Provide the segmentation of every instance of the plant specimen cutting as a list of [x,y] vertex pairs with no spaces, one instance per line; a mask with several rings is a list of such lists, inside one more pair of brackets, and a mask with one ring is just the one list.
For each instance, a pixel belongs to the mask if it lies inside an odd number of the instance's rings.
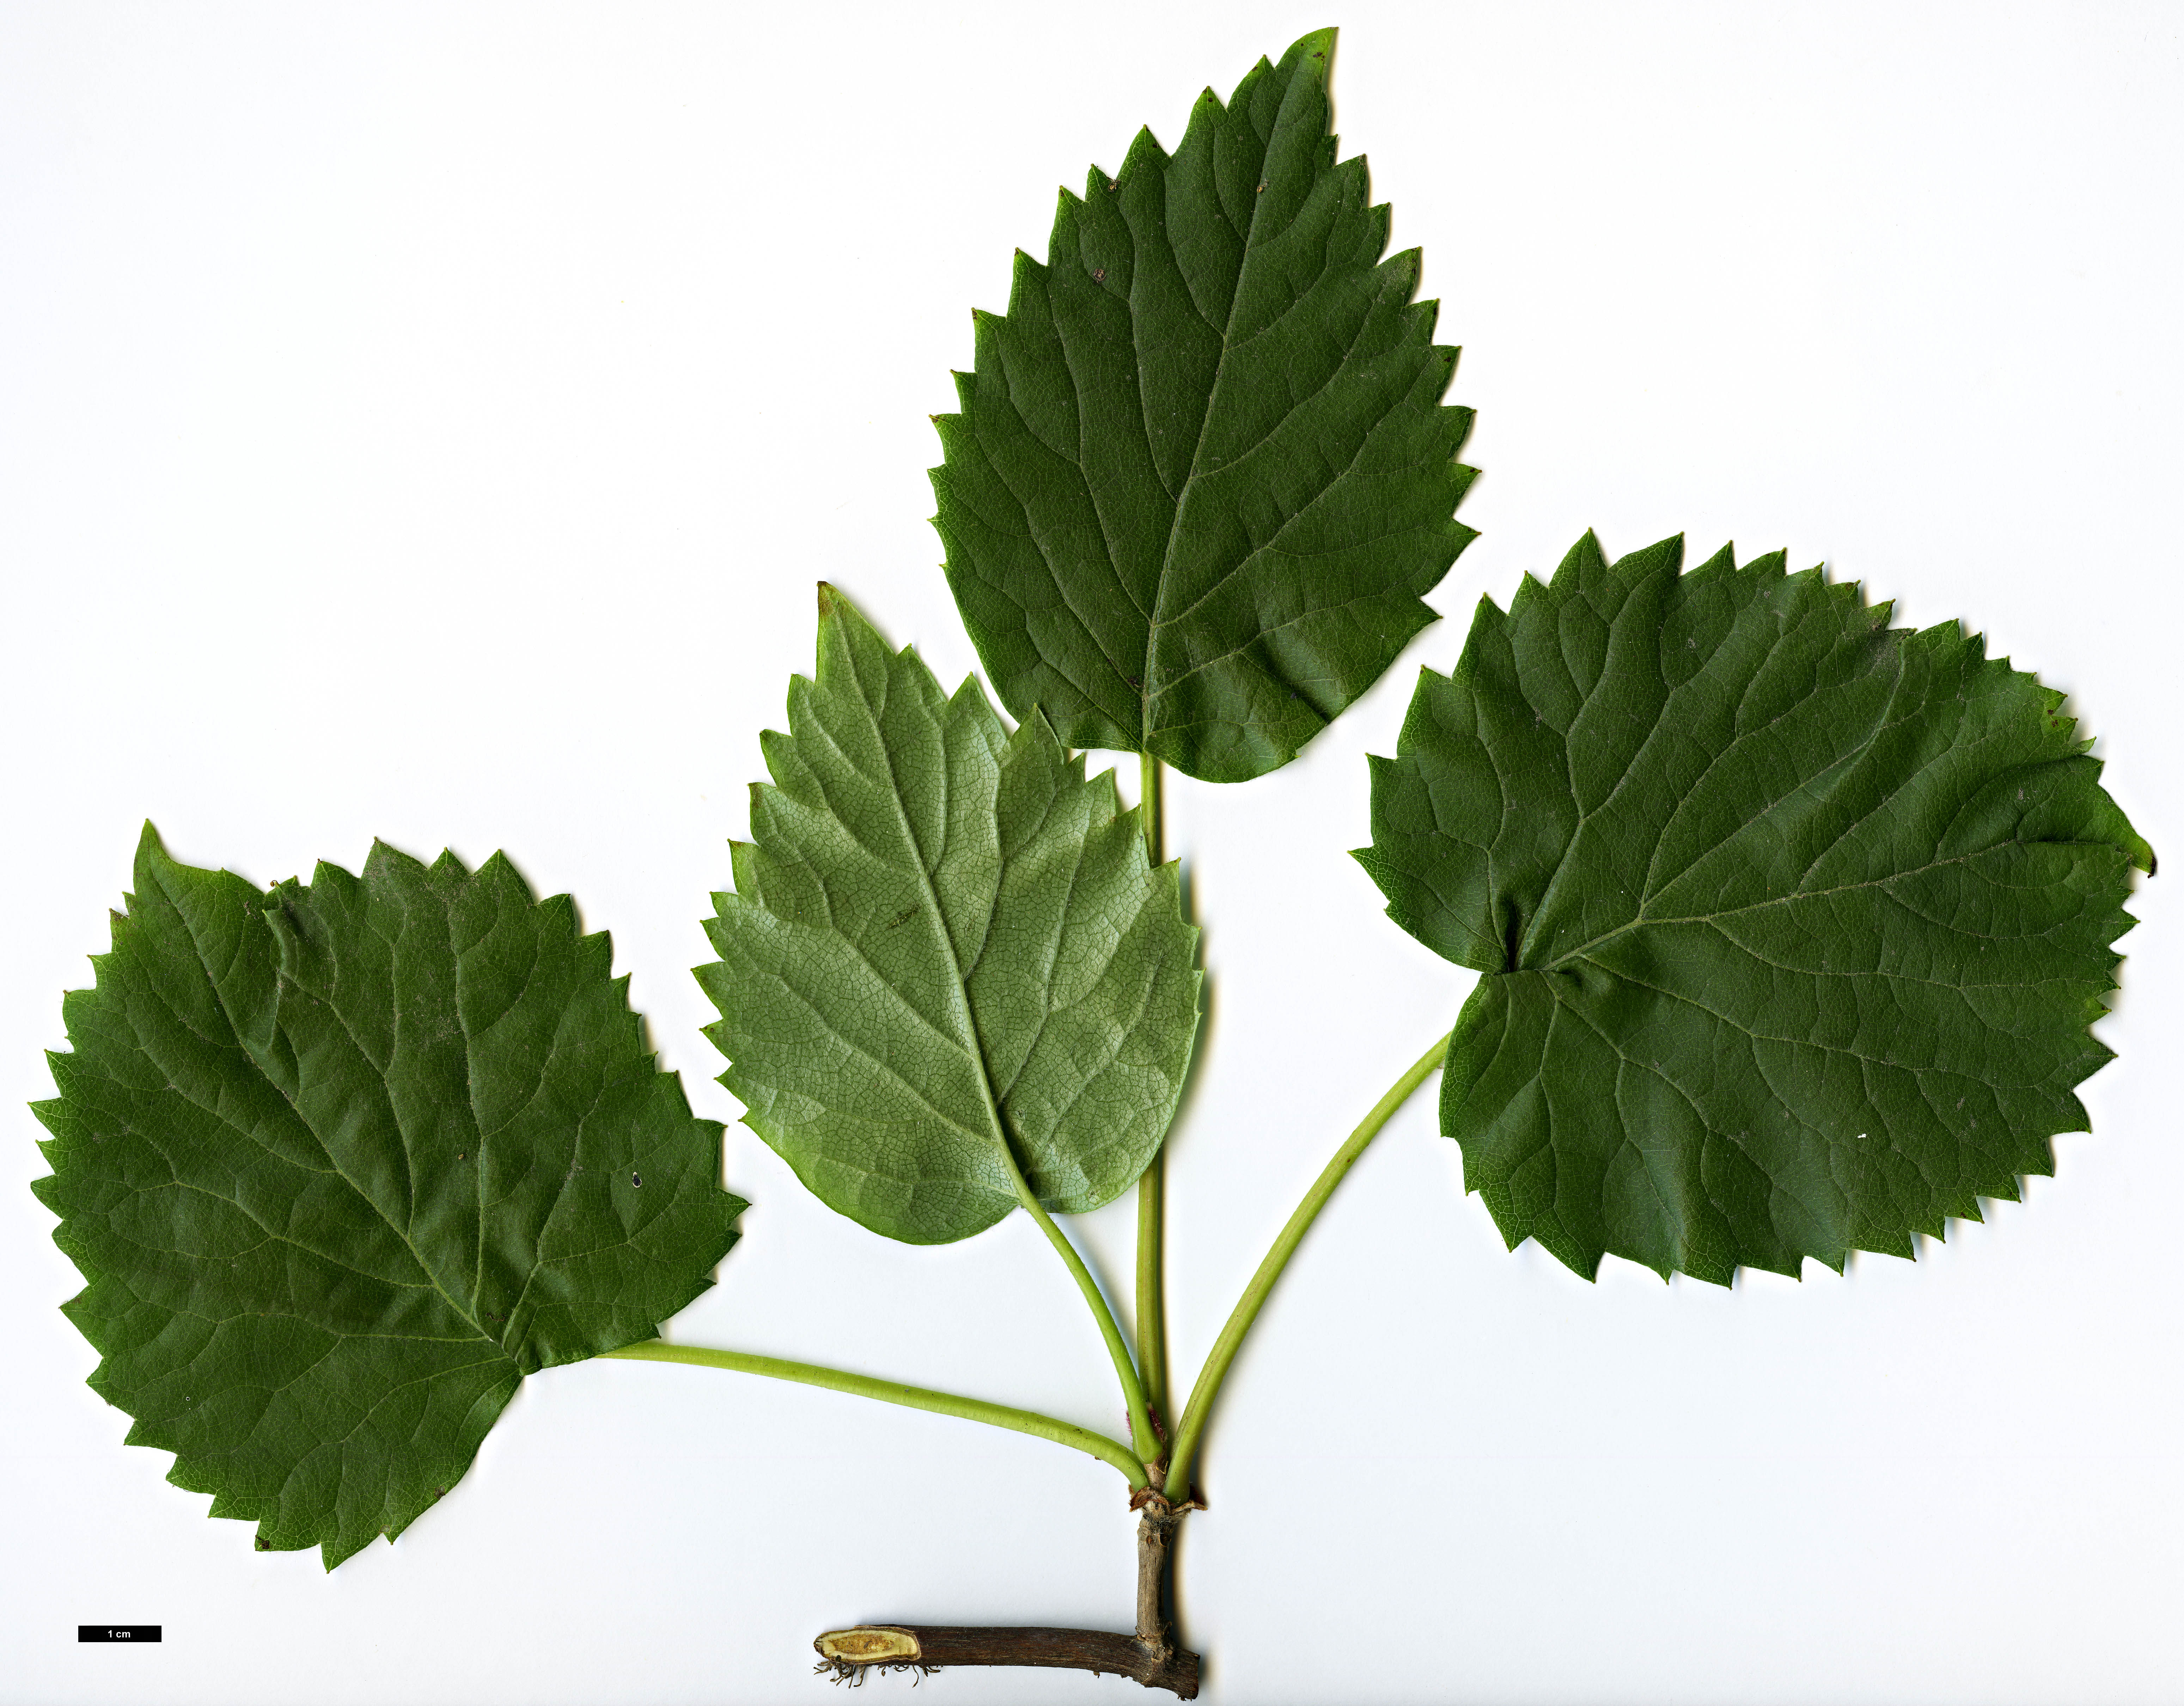
[[136,854],[135,889],[92,989],[64,1004],[72,1052],[50,1056],[60,1096],[37,1107],[54,1172],[35,1187],[62,1220],[55,1237],[90,1281],[66,1311],[103,1355],[92,1386],[136,1419],[129,1441],[175,1452],[176,1485],[214,1495],[213,1514],[257,1521],[260,1550],[320,1547],[329,1569],[382,1533],[392,1539],[459,1479],[525,1375],[641,1339],[708,1285],[744,1203],[718,1187],[719,1125],[692,1118],[677,1082],[654,1068],[601,935],[581,936],[566,897],[537,902],[504,859],[467,873],[449,856],[429,867],[382,845],[358,877],[322,863],[310,883],[260,891],[239,877],[177,865],[148,826]]
[[[1432,1040],[1333,1157],[1252,1275],[1183,1404],[1167,1378],[1162,1157],[1199,1031],[1198,939],[1160,844],[1163,767],[1228,784],[1279,768],[1373,683],[1434,615],[1423,601],[1473,535],[1452,515],[1471,478],[1414,253],[1383,259],[1388,219],[1329,129],[1329,31],[1198,103],[1173,155],[1146,134],[1061,206],[1045,263],[1019,256],[1008,314],[983,315],[934,479],[948,578],[1012,729],[972,679],[952,694],[822,584],[816,670],[792,688],[699,974],[747,1122],[822,1201],[875,1233],[916,1245],[967,1239],[1022,1209],[1072,1277],[1113,1369],[1124,1426],[1112,1435],[994,1401],[656,1336],[733,1245],[741,1201],[719,1185],[720,1133],[653,1064],[600,937],[495,858],[475,873],[376,848],[359,878],[330,867],[270,889],[170,861],[149,828],[95,988],[70,995],[41,1193],[88,1285],[66,1308],[103,1357],[92,1382],[223,1515],[257,1521],[260,1548],[319,1547],[329,1569],[446,1493],[525,1374],[595,1355],[682,1363],[802,1382],[1018,1430],[1093,1455],[1117,1469],[1140,1525],[1134,1631],[863,1624],[820,1636],[825,1668],[1028,1664],[1112,1672],[1190,1698],[1201,1665],[1174,1630],[1169,1581],[1212,1408],[1239,1348],[1312,1219],[1397,1107],[1440,1069],[1442,1128],[1512,1247],[1530,1237],[1587,1277],[1607,1253],[1706,1280],[1897,1252],[2053,1168],[2051,1137],[2086,1123],[2073,1088],[2108,1056],[2089,1032],[2113,985],[2131,870],[2153,868],[2054,694],[1951,626],[1908,633],[1850,587],[1724,551],[1687,573],[1674,539],[1612,562],[1591,536],[1502,611],[1485,600],[1451,674],[1423,673],[1394,759],[1374,760],[1368,869],[1399,925],[1478,978],[1452,1033]],[[1129,1308],[1104,1293],[1061,1223],[1137,1190],[1139,1252]],[[1138,807],[1072,750],[1137,753]]]

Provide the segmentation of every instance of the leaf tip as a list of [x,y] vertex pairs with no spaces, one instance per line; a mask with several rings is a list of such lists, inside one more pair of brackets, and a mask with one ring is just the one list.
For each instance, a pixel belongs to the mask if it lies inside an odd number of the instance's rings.
[[1301,63],[1323,83],[1329,80],[1339,31],[1337,26],[1327,26],[1310,32],[1294,42],[1283,56],[1283,64]]
[[174,869],[176,862],[164,847],[163,839],[152,820],[148,817],[143,823],[134,855],[132,867],[133,880],[141,887],[144,886],[153,872]]

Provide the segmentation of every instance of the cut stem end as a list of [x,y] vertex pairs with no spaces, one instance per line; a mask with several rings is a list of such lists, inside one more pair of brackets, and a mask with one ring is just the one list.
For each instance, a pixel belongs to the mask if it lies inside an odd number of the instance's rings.
[[867,1671],[905,1668],[924,1673],[946,1666],[1021,1666],[1078,1669],[1129,1677],[1145,1687],[1167,1690],[1184,1700],[1197,1697],[1200,1664],[1198,1655],[1175,1648],[1155,1653],[1134,1637],[1106,1631],[1042,1627],[931,1625],[861,1625],[823,1634],[813,1643],[821,1660],[819,1670],[838,1681],[861,1681]]

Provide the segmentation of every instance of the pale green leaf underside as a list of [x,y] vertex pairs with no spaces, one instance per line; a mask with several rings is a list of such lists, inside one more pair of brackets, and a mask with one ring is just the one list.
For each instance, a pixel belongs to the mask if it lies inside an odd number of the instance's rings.
[[1117,174],[1092,171],[1082,198],[1063,194],[1045,265],[1019,252],[1007,316],[977,315],[974,372],[957,376],[961,413],[937,418],[946,460],[933,472],[950,583],[999,695],[1021,721],[1039,706],[1067,745],[1144,751],[1205,780],[1240,781],[1279,767],[1377,679],[1433,613],[1422,601],[1474,534],[1451,517],[1473,472],[1454,461],[1471,414],[1440,405],[1457,352],[1431,343],[1435,305],[1412,302],[1419,270],[1415,250],[1384,260],[1388,210],[1370,204],[1363,159],[1337,163],[1325,86],[1334,32],[1323,31],[1249,73],[1227,106],[1206,91],[1173,156],[1141,131]]
[[1685,576],[1674,540],[1609,565],[1588,535],[1545,587],[1528,579],[1507,615],[1484,601],[1453,677],[1424,673],[1394,760],[1373,760],[1373,846],[1361,855],[1404,928],[1482,977],[1455,1030],[1444,1080],[1442,1123],[1512,1247],[1528,1235],[1588,1276],[1605,1252],[1725,1283],[1740,1263],[1793,1274],[1807,1255],[1839,1268],[1853,1248],[1910,1255],[1913,1235],[1979,1215],[1978,1198],[2015,1199],[2020,1175],[2053,1172],[2051,1136],[2086,1127],[2073,1087],[2109,1056],[2087,1029],[2105,1011],[2132,864],[2151,870],[2153,856],[2105,793],[2055,694],[1951,626],[1908,633],[1815,571],[1786,576],[1780,555],[1738,568],[1727,551]]
[[893,652],[840,594],[822,588],[817,670],[791,685],[788,733],[764,738],[772,783],[752,788],[752,842],[733,848],[736,892],[718,894],[708,934],[722,960],[697,973],[724,1018],[707,1031],[733,1064],[722,1080],[748,1107],[746,1120],[827,1203],[872,1229],[911,1243],[951,1242],[984,1229],[1018,1205],[1008,1153],[1047,1209],[1082,1213],[1114,1199],[1141,1174],[1173,1120],[1196,1029],[1195,929],[1183,922],[1174,867],[1149,867],[1134,812],[1121,811],[1110,775],[1089,780],[1039,717],[1009,734],[973,681],[947,699],[913,651]]
[[64,998],[71,1052],[49,1056],[60,1096],[37,1106],[53,1174],[34,1187],[63,1221],[54,1235],[90,1283],[64,1309],[103,1358],[92,1385],[136,1419],[129,1441],[176,1452],[175,1483],[214,1496],[212,1514],[257,1521],[260,1550],[320,1547],[329,1569],[381,1533],[391,1539],[454,1483],[525,1374],[644,1340],[709,1284],[744,1202],[719,1189],[720,1125],[692,1118],[677,1079],[655,1069],[602,934],[581,936],[567,896],[538,901],[499,855],[472,874],[448,854],[431,867],[376,845],[360,878],[331,866],[264,894],[240,877],[176,864],[148,826],[137,855],[134,892],[92,989]]

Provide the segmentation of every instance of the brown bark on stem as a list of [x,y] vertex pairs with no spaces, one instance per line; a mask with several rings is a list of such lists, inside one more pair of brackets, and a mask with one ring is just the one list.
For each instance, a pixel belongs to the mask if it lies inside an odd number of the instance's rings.
[[1173,1625],[1172,1576],[1174,1536],[1193,1503],[1173,1504],[1156,1492],[1139,1494],[1137,1633],[1134,1636],[1096,1631],[1042,1627],[871,1625],[827,1632],[814,1642],[822,1670],[839,1680],[861,1678],[866,1670],[895,1669],[933,1670],[951,1665],[1072,1668],[1129,1677],[1149,1688],[1167,1689],[1186,1701],[1198,1695],[1201,1658],[1177,1643]]
[[[1191,1505],[1174,1506],[1157,1492],[1150,1491],[1139,1507],[1136,1609],[1136,1642],[1140,1648],[1165,1662],[1177,1653],[1173,1600],[1173,1556],[1176,1533]],[[1189,1655],[1195,1694],[1197,1656]]]

